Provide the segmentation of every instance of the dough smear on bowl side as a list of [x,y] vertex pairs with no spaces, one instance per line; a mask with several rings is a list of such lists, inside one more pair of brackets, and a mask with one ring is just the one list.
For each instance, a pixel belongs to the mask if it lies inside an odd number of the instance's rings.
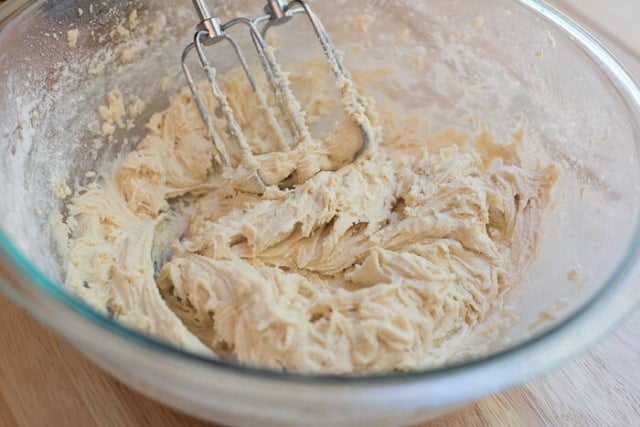
[[[344,148],[344,141],[362,137],[345,122],[323,141],[322,161],[332,163],[334,171],[322,171],[293,188],[270,187],[261,195],[239,192],[214,169],[214,151],[189,91],[183,89],[166,111],[153,116],[147,137],[108,174],[91,185],[69,205],[72,231],[66,284],[96,309],[108,312],[119,321],[191,351],[230,357],[244,364],[305,372],[328,373],[360,373],[411,370],[445,364],[454,358],[469,332],[502,302],[503,295],[517,283],[534,257],[540,225],[558,174],[555,165],[523,159],[518,140],[505,145],[481,135],[444,134],[430,139],[408,125],[392,131],[395,116],[375,117],[373,100],[368,100],[370,119],[385,131],[376,130],[377,140],[368,154],[351,165],[344,161],[357,147]],[[239,121],[255,130],[248,138],[259,152],[267,124],[252,105],[240,105]],[[295,149],[262,158],[274,168],[303,168],[306,155]],[[325,111],[321,88],[306,95],[303,103],[311,122]],[[221,78],[231,99],[247,99],[247,88],[232,74]],[[290,79],[313,79],[314,60],[295,68],[304,71]]]

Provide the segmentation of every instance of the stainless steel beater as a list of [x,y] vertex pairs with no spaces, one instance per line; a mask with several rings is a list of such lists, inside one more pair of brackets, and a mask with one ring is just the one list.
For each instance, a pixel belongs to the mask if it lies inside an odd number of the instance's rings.
[[[320,144],[313,139],[301,113],[301,107],[293,95],[287,79],[276,60],[273,50],[267,43],[264,36],[269,27],[285,23],[298,14],[305,14],[308,18],[338,83],[342,98],[342,104],[345,111],[357,124],[362,134],[362,147],[355,153],[354,160],[363,155],[369,147],[372,139],[371,128],[362,99],[353,89],[353,84],[349,73],[344,67],[321,22],[304,0],[267,0],[263,15],[253,18],[239,17],[224,23],[210,13],[205,0],[192,0],[200,20],[193,41],[183,51],[182,66],[188,84],[217,153],[217,161],[225,168],[233,170],[240,190],[261,193],[269,186],[279,182],[265,182],[264,175],[260,173],[260,162],[253,153],[224,92],[218,82],[216,69],[209,60],[204,47],[225,41],[230,44],[256,96],[258,107],[266,117],[278,140],[281,150],[290,150],[293,143]],[[234,139],[240,154],[240,162],[234,166],[227,146],[216,130],[213,117],[206,107],[203,98],[187,65],[188,56],[194,48],[204,70],[211,90],[219,105],[219,113],[226,121],[228,134]],[[261,90],[238,43],[227,31],[235,25],[247,26],[283,120],[278,120],[267,104],[267,97]],[[289,130],[291,141],[281,131],[282,126]]]

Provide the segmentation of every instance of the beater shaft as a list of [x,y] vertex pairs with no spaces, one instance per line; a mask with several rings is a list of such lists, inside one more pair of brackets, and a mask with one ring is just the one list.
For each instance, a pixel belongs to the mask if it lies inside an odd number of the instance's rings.
[[[217,72],[205,53],[205,47],[225,41],[231,46],[256,96],[259,107],[277,138],[281,150],[290,150],[294,144],[318,148],[320,143],[312,137],[304,119],[302,108],[293,94],[288,80],[276,60],[273,50],[265,40],[264,35],[271,26],[283,24],[298,14],[306,14],[313,28],[331,68],[337,79],[337,85],[342,97],[341,102],[346,113],[359,127],[363,139],[361,147],[354,156],[354,160],[363,155],[369,147],[372,139],[371,128],[362,99],[353,89],[353,83],[348,72],[344,67],[320,20],[304,0],[267,0],[263,15],[253,18],[237,17],[225,23],[211,14],[204,0],[192,0],[200,21],[193,41],[183,51],[182,66],[187,82],[216,151],[218,163],[225,169],[235,168],[243,190],[260,193],[275,182],[265,182],[259,170],[260,162],[256,159],[228,100],[217,80]],[[235,25],[245,25],[249,31],[275,100],[292,139],[287,141],[280,124],[268,104],[267,98],[258,85],[245,57],[236,41],[227,31]],[[232,165],[232,158],[226,145],[215,126],[213,117],[205,105],[204,99],[187,65],[188,56],[194,49],[206,75],[211,91],[219,106],[219,112],[226,121],[228,135],[236,141],[240,156],[239,165]],[[306,179],[320,170],[315,168],[300,179]],[[263,30],[259,30],[258,25],[265,23]]]

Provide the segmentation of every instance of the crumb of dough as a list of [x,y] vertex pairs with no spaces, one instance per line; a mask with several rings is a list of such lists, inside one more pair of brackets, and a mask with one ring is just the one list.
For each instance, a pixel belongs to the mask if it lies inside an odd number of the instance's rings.
[[128,109],[128,117],[132,119],[140,115],[144,109],[144,103],[140,98],[136,97],[134,97],[130,103]]
[[516,324],[520,317],[512,310],[503,309],[499,312],[500,322],[494,322],[490,324],[483,324],[478,326],[479,330],[483,337],[489,340],[489,341],[493,341],[498,336],[503,334],[505,330],[512,326]]
[[[374,115],[374,100],[368,100],[364,113],[384,132],[373,131],[371,153],[353,163],[343,163],[345,144],[356,150],[362,143],[358,127],[348,120],[333,129],[322,152],[313,151],[310,144],[257,158],[262,171],[269,168],[288,176],[302,167],[317,171],[316,163],[330,165],[293,188],[268,187],[263,195],[235,190],[232,179],[213,170],[214,150],[190,92],[185,87],[164,112],[154,114],[147,125],[148,135],[106,176],[90,185],[69,204],[71,240],[66,285],[95,308],[111,314],[119,321],[191,351],[228,356],[244,364],[297,371],[330,373],[405,371],[444,364],[454,358],[468,336],[493,310],[501,310],[502,297],[517,283],[533,260],[541,223],[558,173],[555,165],[520,157],[519,142],[498,142],[481,128],[478,135],[452,131],[438,135],[422,135],[424,126],[417,116]],[[265,136],[271,133],[270,123],[254,103],[238,106],[239,126],[252,125],[246,141],[258,152],[270,152]],[[250,99],[251,89],[239,71],[219,77],[230,99]],[[310,84],[323,74],[309,63],[293,67],[289,79],[297,84]],[[202,91],[205,105],[215,105],[211,91]],[[327,90],[319,84],[312,99],[320,99]],[[103,124],[116,124],[118,115],[109,114]]]
[[79,30],[77,29],[72,29],[68,31],[67,32],[67,40],[68,46],[73,49],[76,45],[78,40],[79,34]]
[[96,172],[94,171],[87,171],[84,175],[85,177],[90,179],[91,178],[95,177],[96,176]]
[[578,264],[577,266],[572,269],[568,271],[566,276],[568,280],[575,282],[579,279],[583,271],[583,267],[582,266]]
[[483,26],[485,21],[483,17],[481,16],[477,16],[479,17],[475,17],[472,21],[472,27],[477,29]]
[[107,105],[103,105],[99,107],[98,111],[104,123],[115,125],[120,128],[124,128],[125,126],[123,119],[126,113],[122,95],[119,89],[116,88],[111,90],[107,95]]
[[556,40],[553,36],[550,31],[549,32],[548,30],[546,39],[548,44],[552,47],[555,47],[556,45]]
[[132,62],[135,56],[136,52],[137,51],[133,48],[125,48],[121,53],[120,57],[120,61],[122,64],[126,64]]
[[555,320],[556,316],[553,314],[549,312],[545,311],[540,311],[536,320],[529,325],[529,329],[535,329],[539,327],[541,325],[547,322],[551,322]]
[[63,200],[70,196],[72,192],[69,186],[66,181],[66,178],[63,178],[55,182],[54,189],[54,196],[59,200]]
[[102,65],[97,65],[99,66],[92,66],[88,67],[87,72],[90,75],[95,76],[100,74],[103,72],[104,68]]
[[160,132],[162,124],[163,124],[164,114],[160,113],[154,113],[149,120],[149,121],[146,127],[153,133]]
[[374,21],[375,17],[367,14],[363,14],[356,17],[351,18],[348,20],[350,25],[353,30],[362,35],[364,35],[367,33],[370,26]]
[[407,38],[410,33],[410,32],[409,28],[404,28],[404,29],[397,31],[394,35],[395,39],[398,40],[402,40],[406,38]]
[[128,37],[130,34],[129,30],[126,28],[121,24],[116,27],[116,32],[122,37]]
[[93,4],[90,4],[89,7],[89,13],[92,14],[93,14],[94,9]]
[[543,49],[539,49],[533,53],[535,57],[542,58],[544,57],[544,51]]
[[78,11],[78,16],[82,16],[84,11],[83,10],[82,8],[78,8],[77,13]]
[[116,127],[113,123],[105,122],[104,122],[101,127],[101,131],[104,136],[111,136],[115,133],[116,129]]
[[553,322],[558,318],[558,314],[564,309],[568,306],[568,302],[565,298],[561,298],[556,301],[548,310],[539,311],[537,319],[532,322],[529,326],[530,330],[536,329],[543,324],[549,322]]
[[138,23],[138,13],[136,9],[133,9],[130,13],[128,17],[128,25],[130,30],[134,30],[137,27]]

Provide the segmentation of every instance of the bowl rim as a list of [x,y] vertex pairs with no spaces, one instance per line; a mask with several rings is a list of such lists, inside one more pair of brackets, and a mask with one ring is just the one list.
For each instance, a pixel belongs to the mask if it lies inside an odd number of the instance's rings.
[[[79,320],[91,323],[128,341],[182,361],[203,364],[209,367],[261,378],[291,382],[345,384],[362,384],[415,381],[419,381],[451,374],[470,372],[482,367],[498,364],[505,366],[517,366],[524,362],[523,356],[534,348],[540,355],[548,351],[548,358],[527,371],[527,376],[531,377],[556,366],[563,360],[580,352],[607,332],[624,319],[640,300],[640,291],[634,290],[631,278],[640,272],[640,221],[637,221],[630,245],[625,255],[601,288],[585,303],[562,321],[522,342],[499,351],[467,361],[454,363],[438,367],[413,371],[369,374],[315,374],[284,371],[238,364],[230,361],[218,360],[185,351],[171,344],[143,333],[124,325],[86,305],[82,300],[34,267],[0,227],[0,266],[3,260],[13,272],[57,303],[75,314]],[[536,12],[562,29],[601,63],[600,67],[607,71],[608,78],[614,81],[619,94],[640,117],[640,89],[629,74],[613,55],[582,27],[558,10],[540,0],[513,0]],[[0,275],[0,290],[42,322],[64,336],[64,328],[46,315],[37,312],[36,307],[12,289],[12,285]],[[17,0],[0,6],[0,23],[15,16],[39,2],[38,0]],[[551,349],[552,345],[576,333],[581,334],[580,345],[569,346],[559,351]],[[633,122],[637,129],[636,133],[640,135],[640,119]],[[605,308],[606,303],[610,303],[613,310]],[[589,328],[582,327],[589,322]]]

